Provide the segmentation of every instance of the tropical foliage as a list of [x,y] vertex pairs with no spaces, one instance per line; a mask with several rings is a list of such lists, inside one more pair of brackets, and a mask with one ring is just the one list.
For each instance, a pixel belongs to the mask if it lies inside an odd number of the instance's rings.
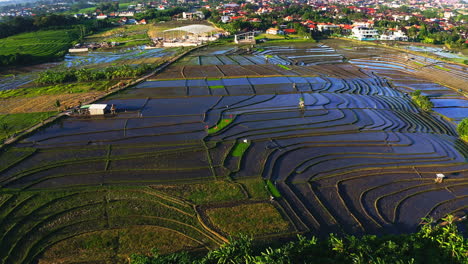
[[414,103],[423,110],[426,111],[431,111],[434,106],[433,104],[428,97],[421,94],[421,90],[417,90],[411,93],[411,97]]
[[108,80],[114,79],[129,78],[133,78],[143,74],[155,68],[156,67],[148,64],[143,64],[136,67],[133,67],[129,65],[113,66],[105,68],[101,70],[91,69],[68,69],[61,71],[54,71],[50,70],[41,72],[36,80],[36,84],[54,84],[72,82],[78,81],[79,82],[83,82],[101,80],[107,79]]
[[457,127],[457,131],[462,139],[468,140],[468,118],[464,118],[458,125]]
[[218,263],[274,264],[287,263],[319,263],[324,264],[331,263],[377,263],[381,264],[388,263],[402,264],[406,263],[417,264],[456,263],[467,263],[468,244],[453,222],[453,216],[443,219],[445,225],[436,225],[427,218],[426,224],[422,226],[419,232],[412,234],[408,234],[385,236],[366,235],[362,237],[350,236],[340,237],[331,233],[328,238],[320,240],[315,237],[308,238],[299,235],[297,240],[289,242],[279,246],[259,250],[254,246],[251,238],[243,236],[214,250],[209,251],[206,255],[198,258],[190,255],[185,252],[168,255],[160,255],[155,250],[151,256],[131,255],[131,264],[195,263],[199,264]]

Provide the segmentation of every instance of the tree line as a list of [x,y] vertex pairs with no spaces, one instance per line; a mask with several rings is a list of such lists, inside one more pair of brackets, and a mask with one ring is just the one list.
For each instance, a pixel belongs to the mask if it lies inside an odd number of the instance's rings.
[[139,20],[143,19],[154,22],[165,21],[170,21],[174,15],[180,14],[187,11],[187,8],[181,7],[176,7],[172,8],[163,10],[151,9],[141,13],[136,13],[134,16],[135,19]]
[[84,23],[82,21],[72,16],[69,16],[57,14],[51,14],[49,15],[45,15],[30,17],[25,17],[19,16],[6,19],[6,21],[0,23],[0,38],[4,38],[12,35],[25,32],[30,32],[45,29],[69,28],[75,25]]
[[458,230],[453,217],[449,216],[443,220],[445,225],[436,225],[428,219],[417,233],[385,236],[366,235],[361,237],[349,236],[340,237],[333,234],[324,239],[319,239],[315,237],[307,238],[303,236],[298,236],[297,240],[275,246],[259,249],[254,246],[251,238],[243,236],[214,250],[210,250],[206,255],[195,257],[186,252],[162,255],[155,250],[151,255],[132,254],[131,259],[131,264],[225,264],[229,263],[236,264],[278,264],[295,263],[346,264],[351,263],[362,264],[366,263],[385,264],[468,264],[468,242]]
[[134,78],[143,74],[151,70],[155,69],[156,66],[148,64],[144,64],[134,67],[129,65],[113,66],[105,68],[101,70],[91,69],[81,68],[83,69],[68,69],[60,71],[53,70],[48,70],[40,73],[38,77],[35,81],[36,83],[41,85],[56,84],[79,81],[77,82],[84,82],[100,80],[107,80],[129,78]]

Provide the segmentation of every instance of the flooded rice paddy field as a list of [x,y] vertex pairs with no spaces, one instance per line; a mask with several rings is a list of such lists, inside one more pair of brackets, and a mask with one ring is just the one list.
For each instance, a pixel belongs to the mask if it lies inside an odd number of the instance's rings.
[[331,47],[324,45],[320,45],[308,46],[300,45],[298,46],[262,46],[259,48],[241,48],[235,47],[223,49],[218,49],[214,50],[207,48],[184,58],[177,64],[184,65],[256,65],[265,64],[288,65],[299,65],[306,66],[331,63],[333,62],[338,63],[344,61],[344,56],[338,53]]
[[121,49],[109,51],[92,51],[85,53],[72,54],[70,53],[65,56],[62,62],[41,64],[29,67],[25,67],[15,70],[8,74],[0,75],[0,91],[5,90],[9,90],[18,88],[33,82],[37,77],[39,72],[43,71],[46,69],[62,69],[72,67],[78,67],[76,68],[86,67],[90,68],[112,66],[124,64],[135,64],[156,63],[160,61],[165,57],[171,56],[175,53],[176,49],[161,49],[163,48],[145,50],[143,45],[137,47]]
[[142,63],[154,63],[156,58],[160,58],[174,54],[174,49],[162,49],[164,48],[149,49],[145,50],[143,46],[137,46],[137,47],[113,50],[114,51],[91,51],[86,53],[68,54],[65,56],[63,64],[66,67],[77,67],[91,65],[95,64],[95,65],[123,63],[127,64]]
[[[76,193],[48,202],[54,208],[55,202],[76,203],[76,208],[58,213],[49,211],[50,219],[59,218],[49,224],[40,222],[41,228],[32,228],[27,241],[19,235],[9,250],[16,253],[10,257],[24,256],[33,259],[45,248],[73,235],[119,226],[144,225],[168,227],[188,235],[203,246],[220,243],[216,237],[197,221],[192,206],[149,189],[142,193],[113,191],[111,186],[159,185],[166,186],[207,182],[229,178],[236,182],[260,177],[272,181],[283,197],[272,203],[283,211],[294,232],[372,234],[412,232],[416,230],[424,216],[439,219],[447,214],[463,215],[467,212],[468,178],[468,145],[458,138],[454,124],[437,115],[420,111],[405,93],[420,89],[431,97],[436,111],[457,120],[466,116],[466,99],[455,90],[422,78],[417,64],[407,63],[395,54],[381,54],[379,61],[365,56],[365,48],[360,55],[356,49],[350,63],[335,63],[331,56],[320,65],[288,65],[284,68],[274,64],[242,65],[174,65],[134,87],[108,97],[100,102],[117,105],[117,114],[113,116],[65,118],[28,136],[0,156],[6,162],[0,166],[0,185],[4,188],[34,191],[53,190],[71,187],[108,186],[108,191]],[[30,208],[30,199],[18,197],[0,201],[0,212],[7,215],[6,219],[14,219],[16,212]],[[300,60],[310,58],[317,48],[346,57],[348,50],[337,48],[332,52],[322,45],[309,47],[297,46],[293,56],[305,56]],[[199,51],[198,55],[218,60],[223,53],[218,48]],[[271,54],[288,54],[290,47],[278,46],[260,51]],[[245,140],[250,144],[242,156],[233,155],[234,148]],[[29,253],[21,256],[18,241],[28,243]],[[47,205],[27,213],[47,216]],[[442,183],[434,183],[436,172],[447,176]],[[130,213],[112,211],[131,207]],[[102,215],[103,223],[90,221]],[[304,109],[299,108],[300,100],[304,100]],[[24,220],[19,226],[30,225]]]

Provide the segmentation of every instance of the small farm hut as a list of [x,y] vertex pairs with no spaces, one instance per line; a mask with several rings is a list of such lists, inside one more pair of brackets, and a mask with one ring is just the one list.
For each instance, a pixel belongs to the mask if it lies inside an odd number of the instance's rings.
[[104,115],[105,113],[108,109],[108,105],[106,104],[91,104],[89,105],[85,105],[80,108],[83,109],[88,109],[90,115]]
[[437,173],[439,174],[436,174],[436,178],[435,181],[437,183],[442,183],[444,178],[445,178],[445,175],[441,173]]

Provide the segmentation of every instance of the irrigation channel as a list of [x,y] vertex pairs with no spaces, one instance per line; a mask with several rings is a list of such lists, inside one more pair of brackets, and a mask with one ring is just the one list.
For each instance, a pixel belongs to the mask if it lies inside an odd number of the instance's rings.
[[[457,81],[466,85],[468,76],[466,70],[446,64],[448,71],[424,66],[424,59],[404,60],[404,54],[379,48],[363,46],[358,49],[332,43],[282,46],[265,46],[261,50],[245,51],[233,48],[210,47],[194,53],[142,83],[103,99],[101,103],[117,105],[116,116],[84,118],[70,117],[36,132],[18,143],[0,156],[5,161],[0,168],[0,183],[3,190],[22,190],[1,193],[0,204],[1,263],[28,263],[59,243],[87,233],[131,226],[153,226],[166,229],[189,238],[192,248],[210,248],[222,242],[225,234],[207,212],[209,206],[198,207],[176,196],[149,188],[142,191],[136,186],[164,186],[193,185],[228,179],[240,185],[250,179],[260,178],[270,181],[279,191],[281,198],[256,201],[266,205],[273,204],[290,226],[286,229],[261,235],[266,236],[305,232],[320,235],[331,233],[370,234],[414,232],[424,217],[441,218],[448,214],[465,215],[468,209],[468,145],[458,138],[454,125],[468,114],[467,100],[458,90],[446,87],[442,82],[424,77],[432,71],[441,72],[437,78],[452,76],[452,86]],[[419,88],[433,100],[435,113],[426,113],[417,108],[406,93]],[[48,190],[56,190],[55,197],[48,199],[35,199]],[[236,201],[209,205],[219,208],[236,206]],[[437,173],[443,173],[446,177],[441,184],[433,182]],[[244,146],[244,152],[235,156],[238,146]],[[265,54],[273,55],[267,62]],[[89,191],[94,185],[99,191]],[[125,185],[128,190],[117,189]]]

